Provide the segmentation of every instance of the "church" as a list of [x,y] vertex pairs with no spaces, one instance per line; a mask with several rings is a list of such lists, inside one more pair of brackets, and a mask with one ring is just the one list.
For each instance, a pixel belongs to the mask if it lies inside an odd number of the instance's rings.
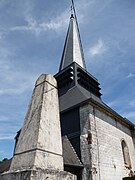
[[[56,141],[54,152],[56,149],[55,155],[61,152],[63,160],[59,156],[58,161],[46,151],[48,154],[46,155],[53,164],[53,167],[60,169],[63,162],[63,171],[75,175],[70,177],[70,179],[85,180],[122,180],[122,178],[129,176],[130,170],[135,171],[135,125],[127,119],[121,116],[102,101],[100,84],[97,79],[86,70],[86,68],[77,19],[75,13],[72,13],[71,15],[62,56],[58,73],[53,76],[57,82],[57,87],[59,106],[56,102],[53,106],[46,105],[51,108],[47,111],[52,111],[51,118],[47,121],[53,121],[53,110],[54,106],[58,106],[57,108],[60,116],[60,128],[57,129],[57,122],[55,125],[55,130],[52,132],[45,135],[46,130],[48,125],[44,126],[44,130],[41,126],[42,132],[45,136],[40,139],[41,143],[46,137],[52,141]],[[26,167],[27,165],[22,158],[29,159],[30,155],[28,155],[33,147],[34,147],[32,151],[37,151],[36,149],[37,145],[28,146],[26,139],[31,136],[36,137],[35,135],[39,129],[34,128],[37,124],[32,126],[28,133],[26,126],[31,125],[31,122],[27,123],[28,119],[28,114],[30,114],[30,109],[29,109],[27,113],[23,127],[17,134],[16,139],[14,154],[11,164],[11,170],[19,169],[19,164],[24,163]],[[34,90],[34,94],[31,102],[37,103],[39,98],[38,93],[36,96],[36,90]],[[62,149],[57,151],[57,146],[60,146],[60,138],[57,139],[57,135],[54,131],[60,135],[62,142]],[[36,83],[35,87],[39,88],[42,79],[38,79]],[[43,166],[45,165],[41,163],[41,157],[37,155],[37,162]],[[65,178],[55,176],[55,179],[61,180]],[[31,115],[31,117],[35,119],[39,115]],[[26,147],[27,146],[24,157],[21,157]],[[30,108],[35,108],[33,104],[30,104]],[[19,145],[23,151],[19,153]],[[34,156],[35,155],[31,155],[31,163]],[[7,180],[3,178],[1,174],[0,179]],[[18,180],[26,179],[21,177]],[[54,178],[48,176],[50,180]],[[32,167],[30,163],[29,165],[30,169]],[[49,80],[45,80],[47,83]],[[39,146],[38,151],[40,151]]]
[[61,122],[62,136],[66,136],[72,145],[76,152],[78,157],[82,164],[83,168],[75,166],[73,169],[73,164],[69,164],[64,167],[68,169],[72,172],[76,171],[76,173],[80,171],[81,177],[79,174],[80,179],[85,180],[91,179],[98,180],[119,180],[128,175],[130,169],[135,169],[135,137],[134,124],[122,117],[103,102],[101,96],[99,84],[98,80],[89,73],[86,69],[80,37],[79,32],[78,26],[76,20],[72,14],[71,16],[69,26],[67,34],[61,62],[60,66],[59,71],[55,76],[57,80],[58,84],[59,99],[60,105],[60,118]]

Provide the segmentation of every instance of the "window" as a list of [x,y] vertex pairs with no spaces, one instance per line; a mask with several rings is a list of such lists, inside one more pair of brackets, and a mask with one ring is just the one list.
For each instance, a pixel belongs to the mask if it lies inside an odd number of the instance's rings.
[[123,155],[125,167],[129,169],[131,169],[131,163],[130,159],[129,150],[127,145],[125,141],[123,139],[121,143]]

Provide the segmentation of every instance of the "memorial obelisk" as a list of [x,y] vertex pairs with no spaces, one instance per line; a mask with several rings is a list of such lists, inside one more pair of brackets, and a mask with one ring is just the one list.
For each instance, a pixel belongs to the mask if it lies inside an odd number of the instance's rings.
[[5,180],[42,180],[46,179],[55,180],[69,180],[67,179],[75,180],[76,178],[75,176],[67,172],[63,171],[63,166],[62,145],[59,114],[59,105],[58,100],[57,85],[56,81],[54,77],[50,75],[41,75],[36,82],[32,97],[24,122],[15,150],[11,165],[9,172],[0,176],[0,179]]

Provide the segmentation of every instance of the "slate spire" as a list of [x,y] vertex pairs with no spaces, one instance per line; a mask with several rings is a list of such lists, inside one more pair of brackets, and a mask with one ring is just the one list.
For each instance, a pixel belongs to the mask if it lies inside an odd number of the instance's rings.
[[[63,107],[67,107],[65,109],[69,107],[67,102],[69,99],[69,103],[72,107],[72,105],[84,101],[92,96],[91,94],[99,98],[101,97],[100,89],[99,85],[98,80],[89,73],[87,72],[85,64],[83,50],[80,37],[79,28],[76,15],[75,8],[73,0],[72,0],[72,4],[71,15],[67,34],[66,38],[63,52],[60,65],[59,71],[54,77],[56,78],[58,86],[58,90],[60,106],[61,111],[65,110],[64,109]],[[86,98],[85,94],[89,94]],[[83,98],[82,92],[85,97]]]
[[77,22],[76,16],[72,15],[74,14],[72,12],[70,19],[68,30],[66,38],[63,52],[60,65],[59,72],[65,68],[72,63],[75,62],[81,66],[82,68],[86,69],[84,58],[82,46],[80,37],[79,30]]

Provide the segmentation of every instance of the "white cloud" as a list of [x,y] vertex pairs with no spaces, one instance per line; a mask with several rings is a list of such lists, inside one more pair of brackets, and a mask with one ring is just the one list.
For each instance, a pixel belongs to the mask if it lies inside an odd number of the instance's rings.
[[126,78],[130,78],[135,77],[135,74],[131,73],[129,73]]
[[[24,6],[25,6],[24,12],[23,16],[26,23],[22,25],[18,26],[14,26],[10,28],[10,31],[23,31],[30,32],[36,35],[40,35],[43,31],[44,32],[52,30],[57,32],[61,32],[63,29],[67,28],[67,25],[69,21],[70,9],[70,7],[66,9],[65,10],[65,11],[60,14],[59,13],[57,17],[52,17],[50,20],[46,21],[46,19],[42,20],[42,22],[41,23],[41,18],[39,19],[35,19],[35,15],[33,9],[33,5],[32,1],[26,1]],[[79,14],[79,23],[83,22],[84,17],[82,11],[83,10],[93,3],[93,0],[89,2],[86,1],[85,3],[79,2],[79,3],[77,2],[76,4],[80,13]]]
[[27,18],[27,25],[19,26],[15,26],[10,28],[11,31],[30,31],[36,34],[36,35],[41,34],[39,33],[45,29],[42,29],[36,20],[32,18]]
[[1,45],[0,46],[0,62],[4,62],[7,58],[8,60],[8,57],[13,55],[14,53],[14,52],[8,49],[8,43],[6,47],[5,47]]
[[0,140],[11,140],[12,139],[13,140],[16,134],[16,133],[20,127],[19,127],[17,122],[16,121],[12,121],[11,123],[11,118],[9,122],[1,122],[0,131]]
[[38,35],[43,32],[50,31],[48,30],[53,30],[57,32],[58,32],[64,29],[65,28],[68,21],[67,22],[68,18],[67,16],[68,14],[66,10],[65,12],[60,15],[59,16],[54,18],[47,22],[43,21],[45,22],[40,22],[32,17],[32,15],[27,15],[25,18],[25,20],[27,24],[25,25],[19,26],[15,26],[10,28],[11,31],[27,31],[31,32],[36,35]]
[[9,134],[5,133],[7,134],[0,134],[0,140],[13,140],[15,136],[15,134]]
[[117,111],[119,110],[120,116],[121,114],[124,118],[125,117],[129,119],[133,119],[135,116],[135,111],[129,111],[126,109],[127,108],[122,105],[125,104],[127,104],[127,107],[129,107],[134,108],[135,106],[135,99],[131,101],[128,99],[128,96],[126,100],[123,100],[123,98],[108,102],[107,105],[113,109]]
[[0,95],[16,95],[14,94],[20,95],[27,91],[32,89],[34,83],[34,79],[36,78],[34,74],[21,72],[17,69],[15,64],[14,61],[11,60],[14,59],[15,55],[15,53],[13,49],[7,46],[8,47],[4,47],[0,46],[0,74],[2,86],[0,86]]
[[0,74],[3,80],[3,86],[0,87],[0,93],[1,97],[3,95],[21,95],[26,92],[30,90],[32,90],[34,83],[35,78],[36,80],[36,76],[32,74],[29,74],[16,71],[12,70],[12,72],[9,68],[9,70],[7,70],[5,74],[4,74],[0,72]]
[[16,134],[16,133],[19,128],[17,124],[15,123],[17,122],[12,121],[14,122],[1,122],[0,133],[0,140],[13,140]]
[[135,99],[133,100],[131,100],[129,104],[131,106],[135,107]]
[[[20,13],[22,18],[23,16],[24,21],[22,25],[16,25],[9,27],[9,30],[5,29],[5,30],[8,34],[8,31],[17,31],[28,32],[32,33],[37,36],[44,32],[52,30],[58,32],[64,31],[62,30],[66,28],[67,28],[67,23],[69,22],[70,8],[65,9],[65,11],[60,14],[57,15],[57,17],[54,17],[47,21],[45,18],[35,18],[34,7],[34,5],[32,1],[25,1],[23,5],[21,5]],[[92,1],[83,3],[79,3],[77,2],[76,4],[80,13],[78,14],[79,16],[79,23],[83,22],[84,18],[82,11],[83,10],[89,5],[93,3],[93,0]],[[0,35],[0,39],[2,37],[1,33]]]
[[4,122],[2,121],[7,122],[11,119],[9,117],[2,115],[0,115],[0,122]]
[[89,51],[91,57],[92,55],[93,57],[98,55],[102,55],[107,49],[106,45],[105,44],[102,39],[99,39],[97,43],[92,47],[91,47]]
[[27,83],[23,83],[21,82],[17,84],[17,88],[16,86],[11,88],[9,87],[2,89],[4,88],[0,88],[0,95],[13,95],[11,96],[16,95],[20,95],[24,93],[30,89],[31,89],[32,86],[30,81],[27,81]]

